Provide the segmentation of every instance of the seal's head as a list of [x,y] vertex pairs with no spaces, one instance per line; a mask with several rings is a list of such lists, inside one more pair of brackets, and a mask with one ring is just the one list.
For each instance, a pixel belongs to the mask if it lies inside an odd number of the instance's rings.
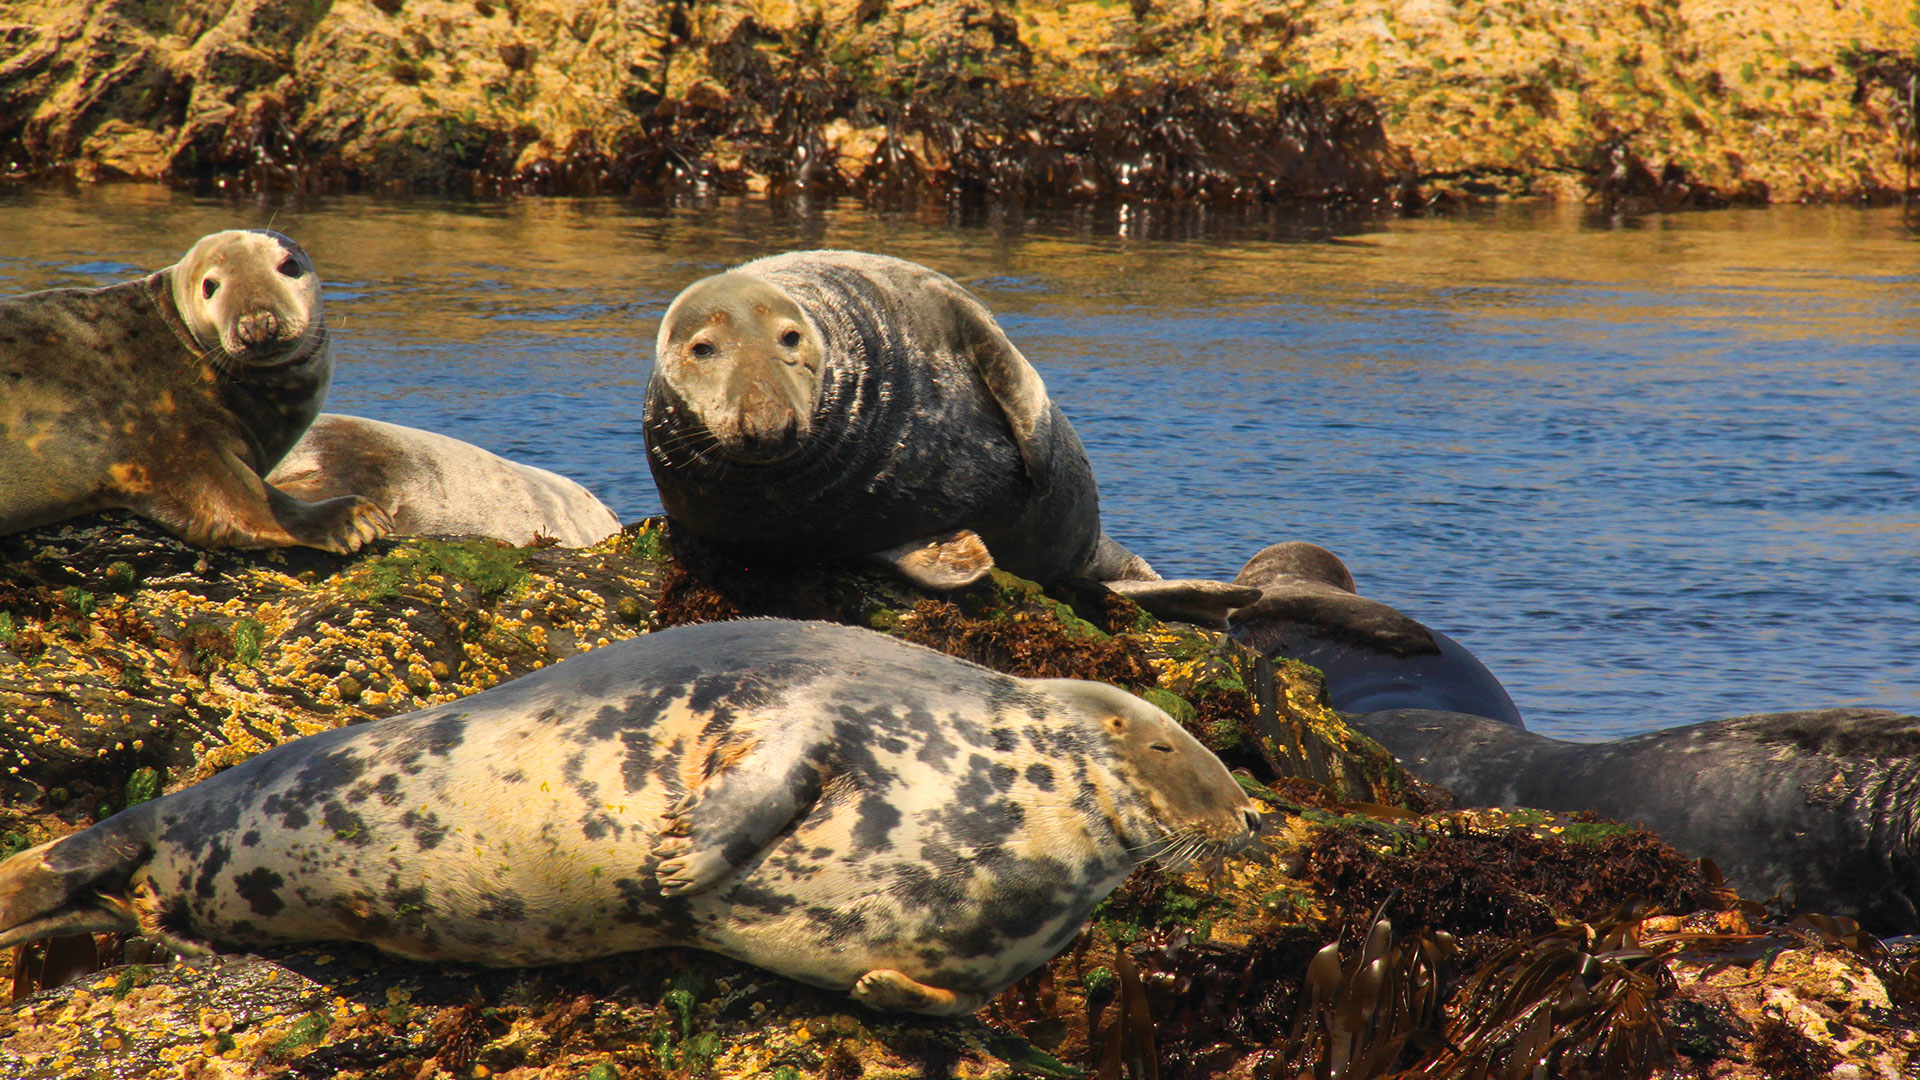
[[694,283],[676,298],[664,318],[657,342],[656,369],[692,421],[716,442],[712,452],[727,460],[750,464],[770,464],[794,454],[810,433],[826,348],[822,334],[804,310],[782,290],[760,278],[726,272]]
[[172,270],[171,290],[176,309],[200,346],[220,359],[256,367],[281,365],[310,355],[323,332],[321,286],[310,257],[289,237],[267,230],[228,230],[204,236]]
[[[1308,659],[1301,652],[1327,640],[1364,650],[1370,655],[1402,657],[1439,654],[1440,647],[1432,631],[1386,604],[1357,595],[1355,581],[1343,562],[1329,550],[1303,541],[1272,544],[1252,557],[1235,578],[1235,583],[1260,588],[1261,598],[1232,612],[1229,625],[1234,636],[1263,655]],[[1329,666],[1334,657],[1321,653],[1309,661],[1328,673],[1330,689],[1344,681]],[[1335,701],[1341,701],[1344,691],[1335,690]]]
[[1168,864],[1229,853],[1251,841],[1259,828],[1260,816],[1249,797],[1218,758],[1163,710],[1113,686],[1077,680],[1045,680],[1047,687],[1098,717],[1113,770],[1147,810],[1146,820],[1121,820],[1120,832],[1143,858],[1154,857]]
[[1355,581],[1342,561],[1330,551],[1317,545],[1300,541],[1271,544],[1251,558],[1235,578],[1235,583],[1267,588],[1282,584],[1317,583],[1348,593],[1356,593]]

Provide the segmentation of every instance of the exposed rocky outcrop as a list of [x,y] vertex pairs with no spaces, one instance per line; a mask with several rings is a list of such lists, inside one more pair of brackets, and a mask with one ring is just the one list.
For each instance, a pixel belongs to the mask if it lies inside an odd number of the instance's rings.
[[1911,182],[1916,29],[1909,0],[1774,0],[1760,5],[1698,0],[1598,6],[1565,0],[1077,0],[620,0],[182,0],[0,0],[0,162],[15,177],[130,178],[263,186],[361,186],[385,189],[670,192],[745,190],[1218,200],[1333,199],[1384,203],[1507,194],[1596,195],[1607,203],[1667,207],[1750,201],[1884,197]]
[[[0,539],[0,766],[5,766],[0,853],[65,832],[299,734],[446,701],[616,639],[683,622],[766,613],[862,624],[1019,674],[1089,676],[1124,685],[1170,710],[1227,760],[1269,815],[1262,845],[1219,865],[1176,874],[1145,866],[1106,901],[1075,945],[973,1017],[955,1021],[894,1018],[708,953],[668,949],[522,972],[404,963],[349,943],[171,963],[138,939],[81,941],[100,962],[21,949],[9,959],[19,999],[0,1011],[0,1059],[19,1077],[799,1077],[1032,1076],[1289,1076],[1334,1052],[1371,1063],[1346,1075],[1376,1075],[1397,1058],[1433,1076],[1504,1072],[1542,1054],[1558,1074],[1776,1076],[1782,1062],[1898,1076],[1915,1049],[1920,969],[1843,922],[1788,919],[1736,897],[1651,835],[1615,825],[1536,812],[1454,811],[1332,712],[1312,668],[1264,661],[1223,635],[1162,623],[1100,587],[1044,589],[1005,574],[961,593],[933,597],[864,570],[751,571],[644,522],[587,550],[512,548],[489,541],[387,540],[352,558],[307,551],[204,553],[118,513]],[[63,985],[41,974],[62,966],[82,973]]]

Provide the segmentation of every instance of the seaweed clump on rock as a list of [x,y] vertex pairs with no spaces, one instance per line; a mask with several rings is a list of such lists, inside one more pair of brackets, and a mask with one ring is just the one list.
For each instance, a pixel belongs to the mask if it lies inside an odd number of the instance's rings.
[[1874,1069],[1912,1054],[1920,965],[1841,922],[1785,918],[1733,900],[1706,874],[1640,831],[1553,814],[1456,812],[1331,711],[1312,668],[1267,662],[1221,634],[1159,622],[1103,588],[1043,587],[1003,574],[956,594],[929,596],[881,574],[845,567],[755,568],[671,538],[660,521],[641,522],[590,549],[514,548],[483,540],[386,540],[359,554],[196,551],[125,515],[106,515],[0,540],[0,692],[4,851],[64,833],[298,735],[451,700],[607,642],[679,623],[757,615],[821,618],[873,628],[1018,674],[1104,678],[1161,705],[1225,758],[1268,815],[1261,845],[1214,865],[1178,870],[1146,865],[1110,896],[1075,943],[974,1017],[948,1021],[888,1016],[722,957],[671,949],[550,968],[490,972],[402,962],[346,942],[165,963],[138,940],[96,939],[91,962],[67,945],[14,954],[15,1003],[0,1013],[0,1053],[24,1076],[172,1076],[183,1068],[264,1076],[416,1077],[421,1075],[680,1076],[1359,1076],[1409,1067],[1426,1076],[1499,1075],[1540,1059],[1560,1075],[1641,1075],[1658,1065],[1745,1076],[1788,1054],[1823,1061],[1762,1021],[1777,1020],[1838,1059]]

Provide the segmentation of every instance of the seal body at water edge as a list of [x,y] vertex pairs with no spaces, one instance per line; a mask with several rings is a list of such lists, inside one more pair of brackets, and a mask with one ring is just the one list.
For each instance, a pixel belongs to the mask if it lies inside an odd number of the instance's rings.
[[1227,852],[1252,838],[1258,816],[1222,763],[1159,709],[1104,683],[1013,678],[866,630],[821,623],[751,620],[681,627],[606,646],[456,703],[294,740],[202,782],[0,863],[0,946],[57,934],[137,927],[174,941],[233,946],[304,940],[360,940],[413,959],[511,966],[570,961],[660,945],[700,946],[886,1008],[937,1014],[968,1012],[1067,945],[1097,902],[1143,860]]
[[582,547],[599,541],[621,529],[618,517],[588,490],[564,476],[503,458],[475,445],[432,432],[352,416],[322,413],[267,479],[283,492],[312,502],[356,493],[373,501],[391,516],[396,535],[479,535],[523,546],[549,536],[565,547]]
[[1237,584],[1259,588],[1259,599],[1232,612],[1232,635],[1269,658],[1279,656],[1311,664],[1324,672],[1330,702],[1341,712],[1370,712],[1387,709],[1429,709],[1472,714],[1524,728],[1521,714],[1499,681],[1464,646],[1408,617],[1388,605],[1358,596],[1351,573],[1336,555],[1316,545],[1297,541],[1271,545],[1254,556],[1234,579]]
[[1421,710],[1393,710],[1349,717],[1352,726],[1382,744],[1420,779],[1449,788],[1464,805],[1520,806],[1563,811],[1590,810],[1609,819],[1646,826],[1688,855],[1710,857],[1742,895],[1763,899],[1789,886],[1802,911],[1855,917],[1873,933],[1920,933],[1920,718],[1876,710],[1832,709],[1742,717],[1673,728],[1608,742],[1578,743],[1555,740],[1477,716]]
[[661,325],[643,419],[648,458],[666,513],[677,526],[746,557],[787,562],[857,558],[877,559],[924,587],[948,590],[976,581],[994,565],[1042,583],[1078,578],[1104,582],[1159,614],[1220,625],[1231,606],[1252,599],[1254,591],[1217,582],[1167,581],[1101,532],[1096,486],[1083,447],[1039,376],[979,301],[947,276],[905,260],[856,252],[807,251],[764,258],[692,284],[673,301]]
[[317,275],[307,254],[281,234],[258,230],[212,233],[196,243],[179,263],[138,280],[96,289],[59,289],[0,299],[0,535],[104,509],[125,508],[154,520],[188,542],[213,547],[310,546],[338,552],[352,551],[389,530],[386,513],[355,493],[312,504],[291,497],[261,480],[307,428],[324,400],[330,379],[330,354]]

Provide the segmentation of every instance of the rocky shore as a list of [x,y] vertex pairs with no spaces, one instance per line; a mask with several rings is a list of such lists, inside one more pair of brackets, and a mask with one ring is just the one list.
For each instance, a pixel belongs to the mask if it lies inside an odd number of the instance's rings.
[[763,614],[829,619],[873,628],[1021,675],[1092,677],[1124,686],[1167,708],[1226,760],[1267,813],[1264,841],[1252,852],[1185,874],[1145,867],[1111,897],[1068,951],[967,1020],[897,1019],[710,954],[670,949],[563,967],[497,972],[398,962],[349,943],[170,963],[140,940],[109,937],[6,957],[15,1000],[0,1012],[0,1055],[16,1077],[526,1077],[1293,1076],[1316,1061],[1350,1060],[1345,1076],[1381,1076],[1397,1059],[1423,1076],[1504,1075],[1544,1060],[1555,1075],[1767,1077],[1902,1076],[1920,1039],[1920,968],[1907,953],[1843,923],[1739,898],[1652,835],[1609,823],[1530,812],[1457,812],[1331,711],[1312,668],[1263,660],[1223,635],[1160,622],[1099,588],[1046,590],[1005,574],[956,595],[929,596],[872,573],[814,568],[770,575],[670,541],[659,521],[640,522],[591,549],[515,548],[485,540],[387,540],[352,558],[307,551],[212,553],[188,547],[127,515],[103,515],[0,540],[0,854],[68,832],[140,800],[193,782],[292,736],[448,701],[609,642],[680,623]]
[[1758,4],[1687,0],[1599,6],[1556,0],[954,0],[638,0],[610,5],[567,0],[212,0],[0,0],[0,170],[15,179],[150,180],[228,187],[454,192],[628,193],[648,197],[740,191],[881,197],[1129,198],[1220,203],[1310,200],[1409,206],[1511,196],[1591,197],[1607,207],[1667,208],[1776,201],[1892,199],[1911,189],[1918,17],[1910,0],[1779,0]]

